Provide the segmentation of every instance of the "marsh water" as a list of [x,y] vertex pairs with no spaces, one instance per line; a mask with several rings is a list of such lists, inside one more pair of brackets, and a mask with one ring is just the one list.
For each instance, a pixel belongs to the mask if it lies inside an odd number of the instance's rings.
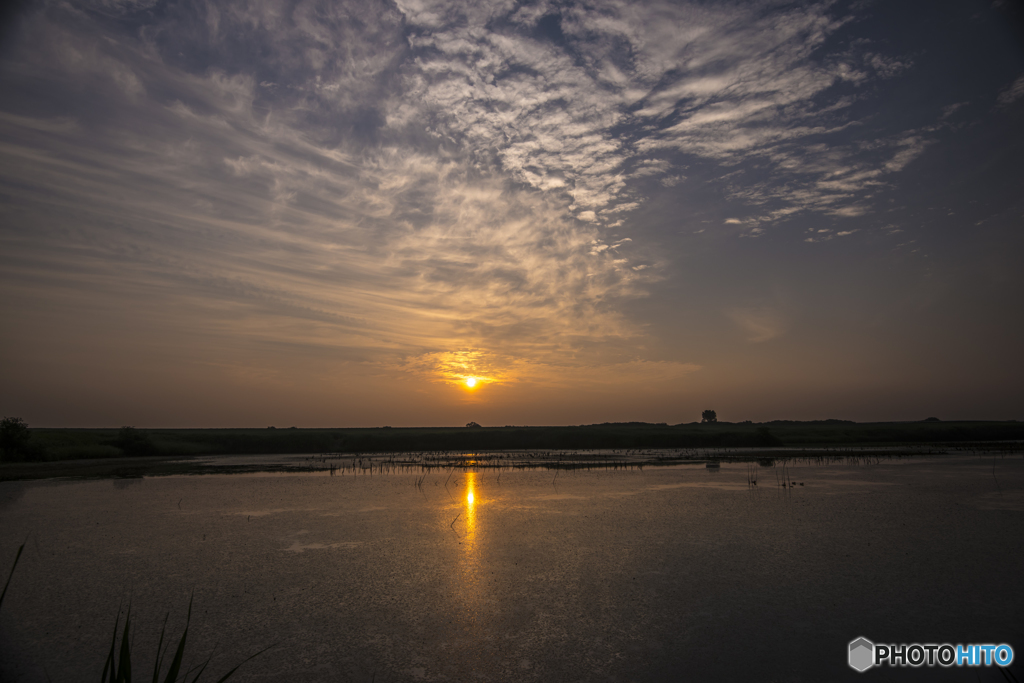
[[117,611],[131,601],[136,668],[150,671],[164,615],[176,640],[194,593],[188,652],[195,661],[215,653],[204,679],[214,680],[254,652],[274,645],[235,674],[238,681],[645,681],[1006,680],[995,668],[877,668],[860,675],[847,666],[846,645],[859,635],[880,643],[1009,643],[1018,653],[1010,672],[1023,681],[1024,635],[1024,460],[1019,457],[947,457],[776,464],[724,463],[716,472],[701,464],[637,469],[367,471],[176,476],[129,479],[0,483],[0,572],[4,579],[20,543],[27,543],[0,612],[0,681],[96,681],[101,673]]

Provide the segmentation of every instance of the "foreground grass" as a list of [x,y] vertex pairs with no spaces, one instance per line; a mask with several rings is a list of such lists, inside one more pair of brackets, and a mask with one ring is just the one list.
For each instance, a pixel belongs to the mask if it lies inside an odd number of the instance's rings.
[[[101,683],[132,683],[132,658],[130,640],[131,609],[129,604],[119,647],[117,639],[119,623],[119,614],[115,622],[111,645],[101,678]],[[212,653],[205,661],[191,670],[181,673],[192,610],[192,600],[190,596],[186,625],[163,678],[163,683],[175,683],[180,677],[188,683],[197,683],[207,668],[212,657]],[[158,643],[151,683],[160,683],[162,670],[166,652],[164,645],[167,617],[165,618]],[[252,655],[222,676],[216,683],[224,683],[245,663],[266,651],[269,647]],[[188,677],[192,672],[196,675],[189,681]]]
[[13,576],[19,560],[24,549],[25,544],[23,543],[18,549],[15,559],[4,586],[2,593],[0,593],[0,607],[2,607],[3,601]]
[[[131,608],[129,604],[124,624],[120,645],[118,645],[118,633],[120,622],[120,608],[116,618],[109,652],[101,676],[101,683],[132,683],[131,618]],[[212,654],[201,664],[183,673],[181,671],[183,663],[192,609],[192,597],[190,597],[185,627],[163,678],[163,683],[175,683],[180,678],[187,683],[197,683],[207,668],[212,658]],[[156,651],[152,677],[152,683],[160,683],[166,652],[164,644],[168,614],[165,618]],[[0,597],[0,608],[25,546],[24,542],[19,548]],[[216,683],[223,683],[233,676],[242,665],[270,649],[271,646],[252,655],[218,679]],[[194,678],[187,678],[194,673]]]

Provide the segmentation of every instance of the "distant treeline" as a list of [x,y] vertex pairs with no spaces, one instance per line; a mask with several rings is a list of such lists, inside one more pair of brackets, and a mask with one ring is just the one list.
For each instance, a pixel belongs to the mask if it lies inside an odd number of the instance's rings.
[[70,459],[136,456],[177,456],[237,454],[340,453],[554,449],[559,450],[610,449],[614,450],[773,447],[887,446],[905,444],[985,442],[1024,439],[1024,422],[943,422],[935,420],[894,423],[857,423],[839,420],[810,421],[775,421],[767,423],[693,423],[676,425],[639,423],[610,423],[581,426],[549,427],[369,428],[307,429],[288,428],[240,429],[66,429],[31,428],[15,448],[4,448],[4,461],[50,461]]

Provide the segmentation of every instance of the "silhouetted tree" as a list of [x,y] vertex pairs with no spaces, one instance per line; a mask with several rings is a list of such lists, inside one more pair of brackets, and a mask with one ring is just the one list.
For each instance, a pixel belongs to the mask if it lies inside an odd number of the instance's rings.
[[118,435],[114,442],[115,445],[122,449],[125,454],[131,456],[143,456],[154,455],[156,452],[156,448],[147,433],[130,426],[124,426],[118,431]]
[[15,417],[4,417],[0,424],[0,449],[4,459],[10,459],[22,453],[26,448],[30,435],[27,424],[23,419]]
[[712,410],[703,410],[701,423],[713,423],[717,422],[717,418],[716,411]]
[[766,427],[759,427],[756,431],[756,435],[757,446],[772,447],[776,447],[783,446],[783,442],[777,437],[771,434],[769,429]]
[[481,427],[481,425],[475,422],[470,422],[465,426],[468,428],[477,428]]

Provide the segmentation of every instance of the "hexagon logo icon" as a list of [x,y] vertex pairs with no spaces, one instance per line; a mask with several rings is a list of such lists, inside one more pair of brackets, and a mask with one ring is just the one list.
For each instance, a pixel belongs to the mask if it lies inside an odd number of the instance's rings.
[[848,661],[850,667],[860,672],[864,672],[873,665],[874,653],[874,644],[862,636],[849,643]]

